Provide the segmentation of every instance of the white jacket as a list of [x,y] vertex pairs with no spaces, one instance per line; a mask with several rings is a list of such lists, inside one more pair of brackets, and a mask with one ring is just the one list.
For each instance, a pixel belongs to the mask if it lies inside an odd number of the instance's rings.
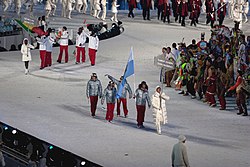
[[165,104],[167,99],[168,101],[170,98],[169,96],[165,95],[166,94],[162,92],[160,95],[158,92],[155,92],[153,96],[152,97],[152,102],[153,112],[154,122],[156,125],[162,123],[164,124],[167,123],[167,117],[166,104]]
[[83,0],[76,0],[76,4],[78,5],[82,5],[83,4]]
[[45,6],[45,10],[50,10],[48,11],[52,10],[52,4],[51,0],[47,0]]
[[46,39],[46,44],[45,42],[46,48],[46,52],[52,52],[53,48],[53,44],[56,43],[53,41],[55,41],[52,37],[48,36]]
[[63,46],[68,46],[68,41],[69,35],[67,31],[63,31],[59,41],[59,44]]
[[89,39],[89,43],[88,48],[91,49],[98,50],[99,43],[99,39],[97,35],[96,37],[90,36],[88,34]]
[[45,36],[40,37],[42,38],[36,38],[38,43],[39,43],[39,50],[46,50],[46,45],[45,44],[46,40]]
[[22,59],[22,61],[31,61],[31,54],[30,50],[35,48],[34,47],[34,46],[28,43],[29,44],[25,45],[24,42],[27,38],[26,37],[23,41],[23,43],[21,47]]
[[[84,31],[79,35],[77,32],[76,41],[76,46],[78,47],[85,47],[86,38],[86,34]],[[81,43],[81,46],[80,45]]]
[[73,5],[74,2],[75,4],[75,0],[68,0],[67,3],[68,1],[67,6],[68,10],[70,11],[74,10]]

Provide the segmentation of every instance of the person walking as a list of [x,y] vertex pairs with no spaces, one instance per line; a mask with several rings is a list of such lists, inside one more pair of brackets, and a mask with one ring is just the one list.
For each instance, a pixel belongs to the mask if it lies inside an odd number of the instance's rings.
[[158,134],[161,135],[161,124],[166,124],[167,122],[167,117],[166,104],[165,106],[166,100],[169,100],[170,98],[169,96],[165,95],[165,93],[161,91],[161,87],[159,86],[157,86],[155,90],[155,92],[152,97],[152,101],[153,113],[154,121],[157,131]]
[[116,90],[114,82],[110,81],[107,87],[108,88],[105,88],[101,101],[102,106],[104,104],[104,100],[106,99],[107,107],[106,120],[111,123],[112,123],[113,118],[114,116],[114,112],[116,97]]
[[151,105],[151,101],[149,96],[148,87],[145,81],[142,81],[139,85],[136,91],[135,92],[134,97],[136,100],[137,117],[137,127],[140,128],[144,128],[143,124],[145,115],[146,107],[146,103],[148,103],[148,106],[150,109]]
[[163,16],[163,21],[165,24],[167,18],[168,25],[170,22],[171,8],[169,2],[169,0],[164,0]]
[[236,114],[240,115],[243,114],[243,116],[248,116],[247,108],[246,103],[246,96],[243,90],[242,89],[245,85],[245,81],[243,77],[243,73],[240,69],[239,71],[238,69],[237,74],[238,72],[237,76],[237,80],[235,84],[236,85],[231,86],[228,90],[227,92],[231,91],[236,89],[236,103],[239,110],[240,111]]
[[27,75],[29,71],[29,62],[33,59],[31,58],[31,54],[30,50],[35,48],[34,47],[34,46],[30,44],[29,43],[28,39],[26,37],[23,41],[23,43],[21,47],[22,59],[23,63],[24,61],[25,67],[25,75]]
[[82,52],[82,63],[85,62],[85,47],[86,37],[86,33],[84,32],[84,28],[82,27],[81,26],[78,30],[78,32],[76,38],[76,47],[77,51],[76,58],[76,64],[80,63],[80,56]]
[[145,21],[147,16],[147,20],[150,20],[150,10],[152,1],[150,0],[140,0],[141,5],[143,10],[143,18]]
[[52,64],[52,58],[53,44],[55,44],[55,39],[50,35],[51,31],[50,27],[48,30],[49,34],[47,36],[45,44],[46,46],[46,54],[45,63],[45,67],[53,65]]
[[91,64],[91,66],[94,66],[95,65],[96,53],[98,49],[99,45],[99,39],[97,35],[95,34],[90,35],[86,34],[86,35],[89,39],[89,45],[88,43],[89,53],[89,57]]
[[105,21],[106,17],[106,2],[107,4],[106,0],[101,0],[102,12],[101,20]]
[[190,5],[191,12],[190,10],[190,15],[189,19],[191,20],[190,26],[194,25],[195,27],[198,19],[198,8],[199,10],[197,3],[196,5],[196,1],[193,0],[191,6]]
[[133,11],[135,7],[136,9],[137,5],[137,4],[136,0],[128,0],[129,11],[128,16],[129,17],[133,16],[131,17],[134,18],[134,14]]
[[121,6],[119,5],[117,5],[117,0],[113,0],[112,4],[111,11],[113,14],[113,15],[110,20],[113,21],[118,22],[117,16],[118,12],[117,7]]
[[178,139],[179,141],[178,143],[173,146],[171,158],[172,160],[172,167],[190,167],[187,153],[187,149],[185,145],[186,139],[187,138],[183,135],[179,135]]
[[187,4],[186,0],[182,0],[181,4],[180,5],[180,10],[181,22],[181,26],[185,26],[185,19],[188,15],[188,2]]
[[164,12],[163,14],[164,8],[164,0],[158,0],[158,7],[156,8],[158,8],[157,12],[157,16],[158,20],[163,20],[163,16]]
[[59,63],[61,63],[63,52],[64,50],[65,52],[65,63],[69,62],[68,61],[68,41],[69,35],[66,27],[64,26],[62,29],[61,36],[59,36],[60,40],[59,41],[60,47],[60,51],[57,61]]
[[42,35],[40,39],[39,37],[36,38],[37,42],[38,43],[39,43],[40,61],[41,59],[40,69],[44,69],[45,67],[46,50],[46,44],[45,46],[46,40],[46,38],[44,34],[43,37]]
[[219,26],[222,26],[223,24],[224,19],[226,15],[226,11],[227,13],[226,8],[226,2],[225,4],[224,0],[220,0],[220,3],[218,3],[217,14],[219,21]]
[[[131,100],[132,96],[132,92],[131,88],[129,84],[126,79],[120,98],[118,99],[117,100],[117,116],[120,116],[120,106],[122,102],[123,106],[124,116],[126,118],[128,114],[127,103],[127,93],[129,93],[129,97]],[[118,80],[113,77],[109,75],[107,75],[109,79],[117,85],[117,88],[119,88],[121,83],[123,79],[123,76],[120,77],[120,80]]]
[[90,99],[91,111],[91,116],[94,117],[95,117],[95,114],[97,106],[98,100],[98,95],[100,99],[101,97],[102,99],[102,87],[101,82],[102,81],[98,80],[97,75],[96,73],[92,73],[91,78],[88,82],[87,84],[86,93],[88,99]]

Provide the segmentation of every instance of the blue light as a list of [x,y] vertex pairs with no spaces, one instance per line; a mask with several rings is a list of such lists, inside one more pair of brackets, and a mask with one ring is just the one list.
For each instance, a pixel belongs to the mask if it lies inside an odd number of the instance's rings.
[[4,126],[4,130],[8,130],[8,127],[6,126]]
[[50,151],[52,148],[53,150],[53,146],[49,146]]

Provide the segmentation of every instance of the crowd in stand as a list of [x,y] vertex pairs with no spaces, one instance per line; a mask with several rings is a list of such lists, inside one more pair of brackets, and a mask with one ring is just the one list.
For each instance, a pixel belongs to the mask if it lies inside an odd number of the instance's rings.
[[209,41],[205,41],[205,34],[201,33],[201,40],[197,42],[193,39],[191,44],[187,46],[184,42],[179,43],[179,49],[175,43],[170,47],[164,47],[162,50],[166,60],[175,64],[176,68],[173,70],[166,70],[164,77],[164,81],[167,87],[173,86],[176,90],[180,90],[179,93],[185,96],[191,95],[192,99],[197,96],[212,107],[216,106],[215,96],[217,95],[220,103],[220,110],[226,110],[226,103],[225,96],[231,96],[236,93],[236,102],[239,110],[238,114],[248,115],[246,105],[246,96],[249,92],[248,81],[250,50],[250,36],[245,37],[242,31],[238,28],[238,24],[236,23],[234,28],[230,31],[228,27],[215,25],[215,28],[211,30],[211,35]]

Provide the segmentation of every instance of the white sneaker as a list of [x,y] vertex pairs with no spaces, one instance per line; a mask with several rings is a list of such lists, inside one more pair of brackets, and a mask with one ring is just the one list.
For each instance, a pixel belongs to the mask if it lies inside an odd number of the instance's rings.
[[25,69],[25,75],[29,74],[28,73],[28,69]]

